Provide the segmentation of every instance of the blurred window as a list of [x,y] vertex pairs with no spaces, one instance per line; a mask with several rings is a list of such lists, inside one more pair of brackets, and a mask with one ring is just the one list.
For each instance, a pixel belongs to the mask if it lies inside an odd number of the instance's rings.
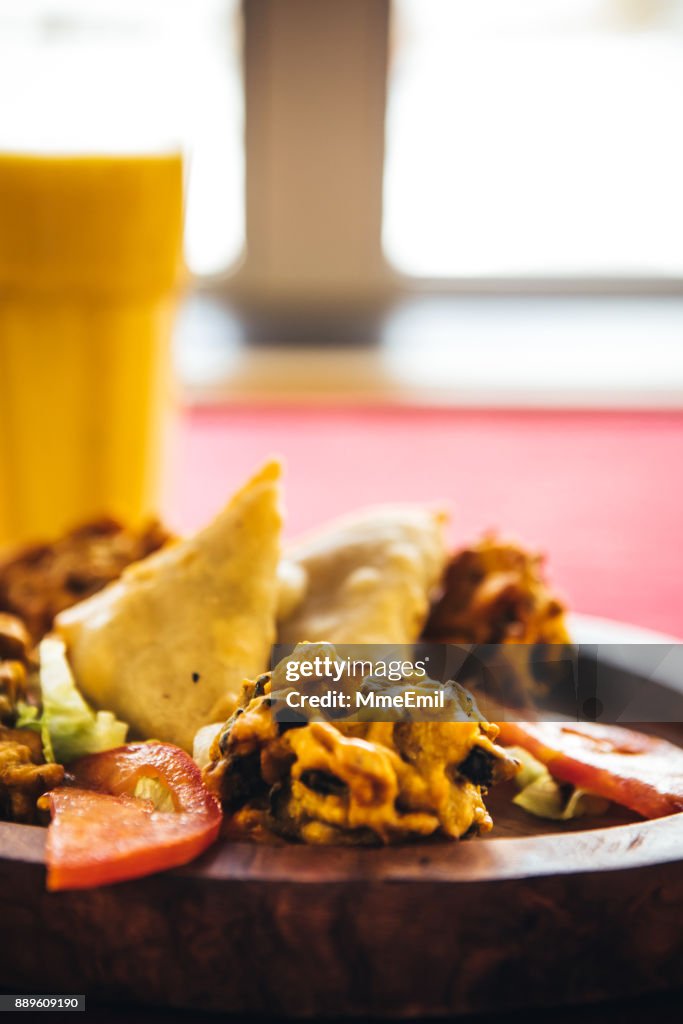
[[191,272],[202,275],[221,273],[235,263],[243,250],[245,230],[241,6],[238,0],[0,0],[0,146],[55,152],[147,150],[181,144],[188,157],[186,259]]
[[384,190],[383,243],[387,258],[399,271],[420,278],[680,276],[683,272],[683,138],[680,109],[683,92],[683,1],[677,0],[394,0]]

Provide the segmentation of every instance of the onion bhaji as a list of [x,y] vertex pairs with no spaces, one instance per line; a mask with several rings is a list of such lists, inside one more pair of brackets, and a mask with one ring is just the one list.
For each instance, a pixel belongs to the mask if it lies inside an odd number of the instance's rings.
[[543,557],[489,534],[479,542],[455,553],[445,571],[442,594],[432,607],[423,635],[425,639],[436,642],[486,644],[514,643],[519,644],[566,644],[570,642],[564,619],[565,607],[547,586],[542,573]]
[[499,708],[488,706],[489,715],[495,718],[504,717],[509,710],[523,711],[533,717],[533,702],[567,681],[566,673],[571,666],[571,641],[565,622],[565,605],[549,588],[543,576],[543,556],[525,550],[518,545],[487,534],[481,541],[454,554],[445,571],[441,593],[433,605],[423,633],[423,640],[430,643],[478,645],[480,659],[494,653],[493,646],[506,645],[505,667],[499,665],[495,674],[464,673],[458,678],[482,700],[486,697],[494,700]]
[[157,520],[152,520],[139,529],[126,528],[113,518],[102,518],[82,525],[51,542],[32,545],[12,553],[0,561],[0,610],[21,617],[30,634],[34,644],[51,629],[55,615],[100,590],[108,583],[118,578],[126,567],[154,552],[170,539],[170,535]]
[[0,562],[0,820],[30,823],[37,820],[36,800],[46,791],[61,783],[64,777],[64,766],[44,761],[40,735],[32,730],[12,728],[17,720],[18,702],[37,703],[37,670],[35,646],[50,629],[57,613],[99,590],[118,577],[126,566],[158,549],[169,539],[169,534],[154,520],[139,530],[127,529],[111,518],[87,523],[52,542],[33,545],[7,555]]
[[62,765],[44,763],[41,738],[36,732],[11,728],[16,718],[17,703],[28,699],[29,679],[33,666],[31,650],[32,646],[31,637],[23,622],[16,616],[0,612],[0,819],[26,823],[35,822],[37,815],[36,800],[47,790],[59,784],[65,775]]
[[17,701],[25,699],[27,695],[28,674],[31,664],[31,638],[22,620],[16,616],[0,612],[0,723],[12,724],[15,716]]
[[221,800],[227,816],[229,834],[266,841],[275,837],[315,844],[389,844],[428,836],[457,837],[490,830],[493,824],[482,799],[488,786],[515,775],[518,763],[494,742],[498,727],[481,719],[471,698],[462,702],[459,721],[326,721],[278,715],[283,697],[277,670],[245,685],[242,703],[214,739],[204,779]]
[[0,819],[23,823],[36,822],[38,813],[36,805],[38,798],[45,792],[60,784],[64,777],[64,766],[53,763],[44,763],[40,734],[28,730],[12,729],[0,725]]

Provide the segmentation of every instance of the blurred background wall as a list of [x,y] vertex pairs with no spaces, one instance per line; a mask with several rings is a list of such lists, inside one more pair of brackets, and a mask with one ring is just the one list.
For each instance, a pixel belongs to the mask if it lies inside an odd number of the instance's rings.
[[678,107],[683,90],[683,1],[673,0],[397,0],[1,0],[0,86],[18,102],[2,104],[0,134],[19,137],[33,110],[51,101],[55,140],[87,127],[93,138],[115,140],[118,117],[147,138],[180,138],[189,159],[185,256],[191,277],[178,329],[178,360],[188,399],[197,402],[254,397],[372,399],[453,404],[680,406],[683,389],[683,210],[680,197],[683,157]]
[[683,634],[678,470],[683,452],[683,144],[679,110],[683,87],[683,0],[253,0],[0,0],[0,145],[14,147],[120,149],[181,143],[186,159],[185,283],[174,343],[183,410],[163,511],[171,525],[185,530],[200,525],[268,452],[281,452],[288,464],[288,531],[295,533],[365,501],[445,499],[454,509],[453,538],[459,544],[494,526],[550,553],[553,575],[577,608]]

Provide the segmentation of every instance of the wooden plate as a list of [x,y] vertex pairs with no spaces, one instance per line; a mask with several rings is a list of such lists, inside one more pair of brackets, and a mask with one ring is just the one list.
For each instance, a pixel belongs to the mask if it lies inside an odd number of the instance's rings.
[[40,992],[82,992],[99,999],[260,1014],[397,1017],[447,1014],[601,999],[680,986],[683,957],[683,814],[652,821],[637,820],[616,808],[598,821],[583,820],[558,827],[529,817],[498,791],[489,800],[496,824],[492,838],[458,843],[433,843],[389,849],[266,847],[224,842],[185,869],[130,883],[83,892],[49,894],[44,891],[44,829],[0,824],[0,921],[3,931],[0,989]]

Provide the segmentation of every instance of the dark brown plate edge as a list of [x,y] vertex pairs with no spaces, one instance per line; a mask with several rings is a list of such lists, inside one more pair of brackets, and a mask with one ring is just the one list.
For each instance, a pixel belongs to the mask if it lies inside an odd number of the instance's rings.
[[[299,845],[265,846],[222,840],[198,860],[173,872],[208,882],[287,882],[299,884],[344,883],[382,880],[388,883],[409,881],[463,883],[625,870],[680,861],[683,848],[683,812],[670,816],[623,825],[557,834],[464,841],[456,843],[443,842],[379,848],[313,847]],[[0,822],[0,861],[44,866],[45,828]]]

